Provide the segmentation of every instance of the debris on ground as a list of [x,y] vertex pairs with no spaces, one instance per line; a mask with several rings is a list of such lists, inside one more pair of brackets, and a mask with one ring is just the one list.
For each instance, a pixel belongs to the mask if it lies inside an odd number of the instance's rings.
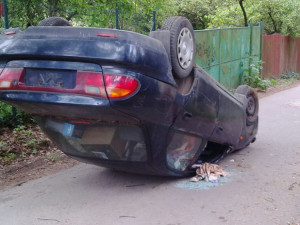
[[228,175],[219,165],[215,164],[207,163],[205,163],[201,165],[200,166],[196,171],[196,176],[195,176],[189,180],[192,182],[197,182],[201,180],[204,180],[208,182],[217,182],[218,180],[221,176],[224,177]]

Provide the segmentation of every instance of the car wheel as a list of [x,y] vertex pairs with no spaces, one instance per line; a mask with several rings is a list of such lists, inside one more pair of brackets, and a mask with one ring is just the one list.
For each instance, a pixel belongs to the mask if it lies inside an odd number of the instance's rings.
[[51,17],[44,19],[39,22],[38,26],[72,26],[70,22],[63,18],[59,17]]
[[241,85],[236,89],[235,93],[245,95],[247,100],[246,103],[246,122],[247,126],[251,126],[252,125],[256,122],[258,118],[258,114],[259,106],[258,97],[254,89],[249,86],[245,85]]
[[179,16],[173,16],[175,17],[170,17],[165,20],[161,28],[163,30],[170,30],[170,56],[173,73],[176,78],[184,78],[190,75],[195,63],[195,57],[196,49],[194,33],[193,27],[187,18]]

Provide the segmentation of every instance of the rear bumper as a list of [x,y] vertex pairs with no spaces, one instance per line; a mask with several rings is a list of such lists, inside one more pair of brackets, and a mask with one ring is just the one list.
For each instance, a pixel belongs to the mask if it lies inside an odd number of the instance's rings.
[[16,107],[17,108],[33,115],[48,117],[56,117],[63,118],[69,120],[77,119],[78,120],[93,120],[100,121],[104,120],[108,121],[113,120],[117,120],[121,122],[125,122],[134,124],[138,124],[138,120],[125,114],[113,109],[110,105],[109,99],[96,98],[92,97],[69,94],[65,94],[33,92],[13,91],[0,91],[0,100]]

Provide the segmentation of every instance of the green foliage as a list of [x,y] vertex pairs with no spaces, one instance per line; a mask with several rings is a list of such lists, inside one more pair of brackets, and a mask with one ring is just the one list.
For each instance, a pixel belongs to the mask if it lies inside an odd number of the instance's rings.
[[8,8],[8,15],[10,23],[10,27],[20,27],[25,28],[32,25],[37,25],[39,21],[47,17],[56,16],[61,16],[65,18],[70,19],[81,11],[82,7],[82,1],[64,0],[65,1],[57,0],[7,0]]
[[298,22],[300,18],[300,2],[297,0],[288,0],[290,1],[282,0],[268,0],[264,1],[259,1],[259,4],[253,6],[254,11],[257,18],[253,17],[253,21],[255,22],[259,20],[263,21],[265,30],[267,34],[280,33],[285,35],[296,36],[300,36],[300,25]]
[[217,5],[216,2],[218,1],[210,0],[187,0],[183,1],[179,1],[177,2],[178,8],[178,15],[180,15],[184,16],[190,20],[195,30],[205,29],[208,28],[212,18],[211,15],[215,14],[216,9]]
[[37,154],[41,154],[41,150],[43,152],[51,146],[51,143],[49,139],[43,135],[42,131],[36,126],[29,125],[21,125],[13,129],[3,129],[0,134],[1,136],[0,147],[0,164],[6,164],[18,159]]
[[250,67],[250,69],[245,69],[244,72],[243,79],[243,83],[255,88],[262,89],[260,90],[265,90],[268,88],[276,86],[287,86],[292,84],[298,80],[300,79],[300,75],[299,73],[291,72],[284,74],[280,76],[280,79],[262,79],[261,76],[260,72],[262,68],[262,62],[260,61],[255,61],[255,60],[251,58],[250,60],[252,61]]
[[16,110],[14,115],[13,111],[13,107],[4,103],[0,102],[0,128],[9,127],[11,128],[19,125],[23,125],[29,123],[29,124],[33,124],[35,123],[31,116],[28,114],[22,111]]
[[56,162],[60,160],[61,158],[61,156],[57,153],[53,152],[49,152],[51,153],[47,154],[47,159],[53,162]]
[[300,18],[300,2],[298,1],[291,1],[293,2],[290,6],[290,10],[289,10],[287,15],[284,17],[282,27],[282,33],[285,35],[289,35],[293,37],[300,37],[300,22],[299,24]]
[[261,76],[262,62],[260,61],[256,61],[250,58],[251,63],[249,69],[244,69],[243,79],[243,83],[250,86],[254,88],[258,88],[264,90],[266,90],[269,85],[270,85],[270,82],[271,81],[262,79]]
[[289,79],[293,78],[296,79],[300,79],[300,74],[295,72],[287,72],[289,73],[282,74],[280,77],[280,79]]
[[[300,18],[300,2],[297,0],[288,0],[290,1],[282,0],[244,0],[244,4],[246,12],[248,16],[248,23],[258,24],[261,20],[264,25],[264,29],[267,34],[280,33],[285,35],[296,36],[300,36],[300,26],[299,22]],[[212,19],[211,23],[209,27],[216,27],[239,26],[243,26],[243,17],[241,9],[238,5],[238,1],[234,0],[226,0],[217,8],[216,13],[212,15]]]
[[[175,13],[176,10],[169,9],[168,7],[172,7],[172,1],[162,0],[154,0],[150,1],[144,0],[63,0],[65,1],[57,0],[8,0],[8,8],[10,24],[11,27],[20,27],[25,28],[31,25],[37,25],[42,19],[53,16],[58,16],[63,17],[70,21],[74,26],[93,27],[115,28],[115,9],[118,8],[119,12],[119,25],[120,29],[132,30],[135,31],[145,33],[150,31],[152,24],[152,11],[156,9],[158,16],[158,22],[160,23],[163,18],[163,14],[169,15],[170,11]],[[2,28],[4,25],[4,21],[2,20]]]
[[209,25],[209,28],[215,28],[230,27],[234,27],[238,26],[239,27],[244,26],[243,14],[238,3],[238,1],[234,0],[228,0],[224,1],[221,1],[216,9],[214,14],[211,15],[211,21]]
[[12,125],[12,107],[6,104],[0,102],[0,127],[6,127],[10,125],[11,123]]
[[[115,21],[115,12],[116,6],[119,10],[119,25],[120,29],[130,30],[143,33],[149,32],[152,25],[152,11],[157,10],[157,24],[160,25],[165,18],[170,16],[179,15],[187,17],[196,29],[244,26],[245,24],[243,12],[238,0],[153,0],[151,1],[145,0],[44,0],[8,0],[8,7],[10,26],[26,28],[31,25],[36,25],[43,19],[52,16],[61,16],[71,21],[73,25],[77,26],[113,28],[116,26]],[[300,36],[300,0],[243,0],[242,3],[244,7],[247,18],[247,22],[255,24],[263,20],[265,32],[268,34],[277,33],[282,33],[285,35]],[[4,28],[4,19],[0,18],[0,23]]]
[[[17,156],[15,153],[11,153],[5,154],[1,151],[0,152],[0,161],[7,162],[14,160]],[[0,142],[0,144],[0,150],[2,147]]]
[[282,28],[285,24],[285,20],[294,9],[291,3],[291,1],[281,0],[251,0],[253,4],[252,4],[248,6],[248,11],[252,14],[249,18],[250,22],[254,23],[258,23],[259,21],[263,21],[265,31],[267,34],[280,33],[282,32]]

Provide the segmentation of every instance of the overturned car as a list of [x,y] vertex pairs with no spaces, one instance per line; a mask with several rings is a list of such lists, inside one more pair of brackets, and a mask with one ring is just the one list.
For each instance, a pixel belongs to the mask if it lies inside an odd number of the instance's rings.
[[199,67],[195,65],[195,43],[192,25],[186,18],[177,16],[166,19],[160,30],[152,32],[147,36],[132,32],[112,29],[72,27],[68,22],[61,18],[49,18],[41,21],[39,25],[25,30],[13,29],[5,30],[0,38],[0,100],[33,115],[41,128],[49,137],[65,154],[82,161],[110,168],[132,172],[160,175],[181,176],[188,175],[194,170],[190,167],[196,162],[208,162],[217,161],[232,151],[244,148],[255,140],[258,126],[258,99],[253,89],[245,85],[239,86],[234,95],[229,92]]

